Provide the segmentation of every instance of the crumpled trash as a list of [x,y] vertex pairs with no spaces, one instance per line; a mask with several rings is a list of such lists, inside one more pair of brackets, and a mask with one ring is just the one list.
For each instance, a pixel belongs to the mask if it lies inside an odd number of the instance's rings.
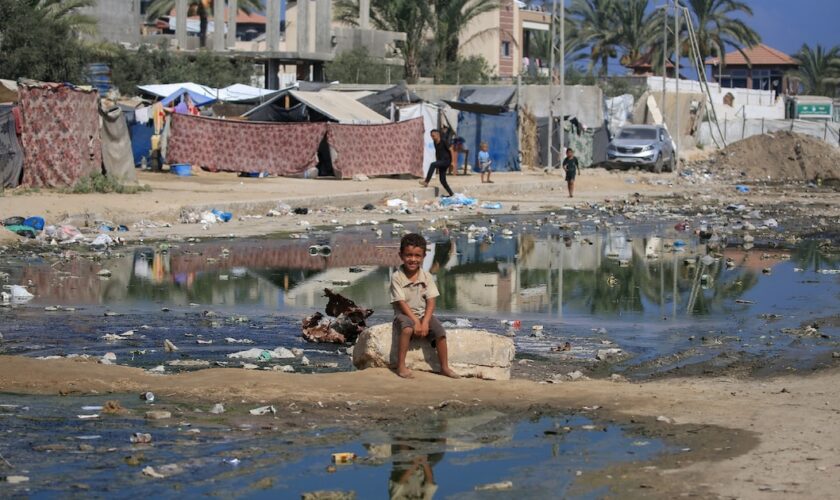
[[15,226],[24,225],[25,218],[20,216],[13,216],[7,218],[2,221],[2,226]]
[[477,199],[468,197],[465,195],[460,193],[456,193],[455,195],[448,197],[442,197],[439,202],[441,206],[445,207],[456,206],[475,206],[477,203]]
[[215,209],[214,209],[210,212],[215,216],[216,216],[219,222],[228,222],[232,219],[233,215],[231,212],[226,212]]
[[103,249],[114,245],[115,243],[114,239],[110,236],[106,234],[98,234],[90,244],[94,248],[101,248]]
[[736,185],[735,188],[739,193],[747,193],[750,191],[749,187],[748,187],[744,185]]
[[480,208],[485,209],[501,209],[503,208],[502,203],[498,202],[486,202],[482,204],[481,203]]
[[399,208],[404,207],[408,205],[408,202],[398,198],[393,198],[395,199],[388,199],[386,202],[386,206],[392,208]]
[[28,218],[23,221],[22,225],[31,227],[38,231],[43,230],[45,225],[45,220],[41,217],[37,216],[33,216]]
[[4,303],[21,303],[26,302],[34,298],[34,295],[29,292],[24,286],[18,285],[4,285],[3,287],[5,291],[0,294],[0,297]]
[[472,328],[473,326],[469,320],[465,318],[456,318],[454,322],[450,321],[446,321],[441,325],[445,328]]
[[253,360],[268,361],[275,359],[284,359],[295,358],[295,355],[290,350],[283,347],[279,347],[273,350],[254,348],[234,353],[228,354],[227,357],[231,359]]
[[264,406],[249,410],[249,414],[257,416],[266,415],[270,413],[274,415],[277,413],[276,408],[272,405],[268,406]]

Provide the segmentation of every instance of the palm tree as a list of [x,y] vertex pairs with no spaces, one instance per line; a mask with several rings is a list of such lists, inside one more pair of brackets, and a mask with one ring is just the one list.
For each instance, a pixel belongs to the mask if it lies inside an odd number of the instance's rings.
[[[404,60],[405,76],[406,80],[411,83],[416,82],[419,77],[420,50],[423,44],[425,34],[430,25],[432,18],[432,10],[428,2],[413,0],[372,0],[370,6],[370,17],[371,23],[376,29],[406,33],[406,40],[398,46]],[[335,0],[334,7],[334,19],[355,27],[358,23],[359,11],[359,0]]]
[[[433,0],[434,14],[432,23],[436,50],[435,65],[438,78],[442,77],[442,72],[447,63],[458,61],[458,50],[461,44],[461,36],[469,23],[482,14],[493,11],[499,8],[498,0]],[[483,36],[499,28],[491,28],[472,35],[465,43]]]
[[96,33],[96,27],[97,21],[95,17],[83,13],[82,9],[93,7],[97,4],[96,0],[29,0],[28,2],[36,12],[40,14],[45,18],[65,26],[72,32],[77,35],[81,33],[92,34]]
[[[206,47],[206,38],[209,16],[213,14],[214,4],[214,0],[188,0],[189,12],[199,16],[200,22],[200,29],[199,33],[200,41],[200,47]],[[149,6],[147,13],[147,18],[152,20],[162,16],[169,15],[173,9],[175,9],[176,0],[154,0]],[[261,0],[240,0],[238,4],[238,9],[247,13],[261,10],[263,7]],[[225,2],[221,1],[222,9]],[[216,29],[224,29],[221,27],[216,27]]]
[[622,52],[620,59],[622,65],[627,66],[640,59],[645,55],[650,54],[657,43],[661,43],[661,29],[664,13],[662,9],[649,11],[650,0],[626,0],[615,3],[615,12],[617,28],[616,41]]
[[[747,57],[743,51],[743,47],[751,47],[761,42],[761,36],[747,25],[743,20],[732,17],[737,14],[752,16],[753,11],[747,4],[739,0],[685,0],[691,14],[697,37],[701,60],[714,56],[719,57],[721,61],[721,66],[725,66],[725,53],[728,47],[734,47]],[[681,53],[687,53],[685,49]],[[680,43],[685,44],[684,40]]]
[[795,57],[800,67],[795,73],[803,85],[806,93],[813,95],[834,96],[835,88],[840,82],[840,45],[827,49],[818,43],[814,49],[804,43]]
[[576,26],[568,38],[575,43],[589,47],[591,52],[588,70],[591,75],[595,69],[600,64],[599,75],[607,75],[609,59],[617,56],[617,49],[619,45],[619,34],[617,13],[619,0],[573,0],[568,10],[568,16]]

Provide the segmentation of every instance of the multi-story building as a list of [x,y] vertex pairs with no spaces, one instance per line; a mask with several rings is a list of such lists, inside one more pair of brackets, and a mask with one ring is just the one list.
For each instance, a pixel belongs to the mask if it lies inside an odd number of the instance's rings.
[[522,72],[546,69],[548,65],[546,50],[534,52],[532,40],[541,31],[546,38],[550,29],[551,17],[550,12],[535,8],[528,8],[522,3],[515,0],[501,0],[499,8],[478,16],[469,23],[460,37],[461,46],[459,50],[462,57],[483,56],[494,70],[494,75],[501,79],[511,79]]

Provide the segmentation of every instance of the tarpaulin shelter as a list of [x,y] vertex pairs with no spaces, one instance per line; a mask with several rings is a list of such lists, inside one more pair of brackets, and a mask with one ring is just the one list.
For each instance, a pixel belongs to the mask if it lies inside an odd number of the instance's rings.
[[19,87],[20,99],[19,103],[23,120],[22,135],[22,145],[25,153],[23,179],[23,185],[43,187],[73,186],[79,179],[100,171],[102,166],[98,106],[98,93],[94,90],[84,90],[67,84],[21,83]]
[[390,119],[392,105],[419,103],[423,100],[408,89],[404,81],[399,83],[389,88],[365,97],[358,99],[359,102],[376,112],[385,117]]
[[398,111],[399,117],[399,121],[403,121],[422,118],[424,127],[423,136],[424,147],[423,162],[423,176],[427,172],[429,167],[436,159],[435,145],[430,135],[431,131],[438,128],[440,108],[436,105],[428,103],[423,102],[415,104],[411,104],[406,106],[401,106]]
[[147,95],[162,98],[169,96],[181,89],[186,89],[191,92],[191,97],[198,95],[220,101],[225,102],[256,103],[269,98],[279,91],[275,90],[263,89],[242,84],[236,84],[220,89],[202,85],[191,82],[182,82],[184,83],[143,85],[136,87],[142,92]]
[[110,106],[103,99],[100,103],[99,109],[101,120],[100,137],[102,145],[102,156],[103,166],[106,174],[122,183],[132,183],[136,182],[131,142],[127,123],[120,106]]
[[0,105],[0,188],[12,188],[16,187],[20,184],[24,160],[23,151],[19,142],[17,130],[19,125],[15,106],[10,105]]
[[13,103],[18,102],[19,96],[18,91],[18,87],[16,82],[10,80],[0,79],[0,103]]
[[165,106],[169,106],[182,99],[184,94],[188,94],[196,107],[204,106],[215,102],[215,98],[206,96],[192,91],[186,88],[180,88],[161,100],[161,103]]
[[472,167],[477,171],[479,146],[481,142],[487,142],[492,162],[492,171],[520,171],[518,135],[517,131],[518,123],[517,112],[510,109],[515,92],[515,87],[497,86],[465,86],[461,90],[457,101],[443,101],[460,111],[458,121],[458,136],[465,138],[465,147],[470,151]]
[[[609,140],[609,135],[606,127],[588,128],[578,121],[576,117],[566,115],[564,134],[565,142],[563,147],[569,147],[573,149],[581,167],[589,167],[606,161],[606,151]],[[537,124],[539,159],[541,166],[548,166],[548,117],[536,118]],[[553,132],[555,145],[560,145],[560,129],[562,122],[559,117],[555,117]],[[559,152],[555,152],[553,159],[554,166],[560,168],[564,155]]]

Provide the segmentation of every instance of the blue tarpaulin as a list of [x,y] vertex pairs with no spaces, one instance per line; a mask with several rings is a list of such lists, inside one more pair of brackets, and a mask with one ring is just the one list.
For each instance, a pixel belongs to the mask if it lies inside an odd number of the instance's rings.
[[129,130],[135,167],[141,165],[145,156],[148,165],[150,162],[151,139],[154,132],[153,126],[151,124],[142,124],[135,122],[129,126]]
[[200,107],[214,102],[217,99],[200,94],[191,91],[185,88],[180,88],[162,100],[161,102],[164,106],[168,106],[173,103],[185,93],[189,94],[194,105]]
[[518,158],[517,115],[515,111],[510,111],[495,115],[483,114],[460,111],[458,122],[458,135],[466,140],[465,147],[471,152],[468,161],[472,166],[474,171],[478,171],[478,155],[480,142],[487,142],[492,163],[490,168],[494,171],[520,171],[520,164]]

